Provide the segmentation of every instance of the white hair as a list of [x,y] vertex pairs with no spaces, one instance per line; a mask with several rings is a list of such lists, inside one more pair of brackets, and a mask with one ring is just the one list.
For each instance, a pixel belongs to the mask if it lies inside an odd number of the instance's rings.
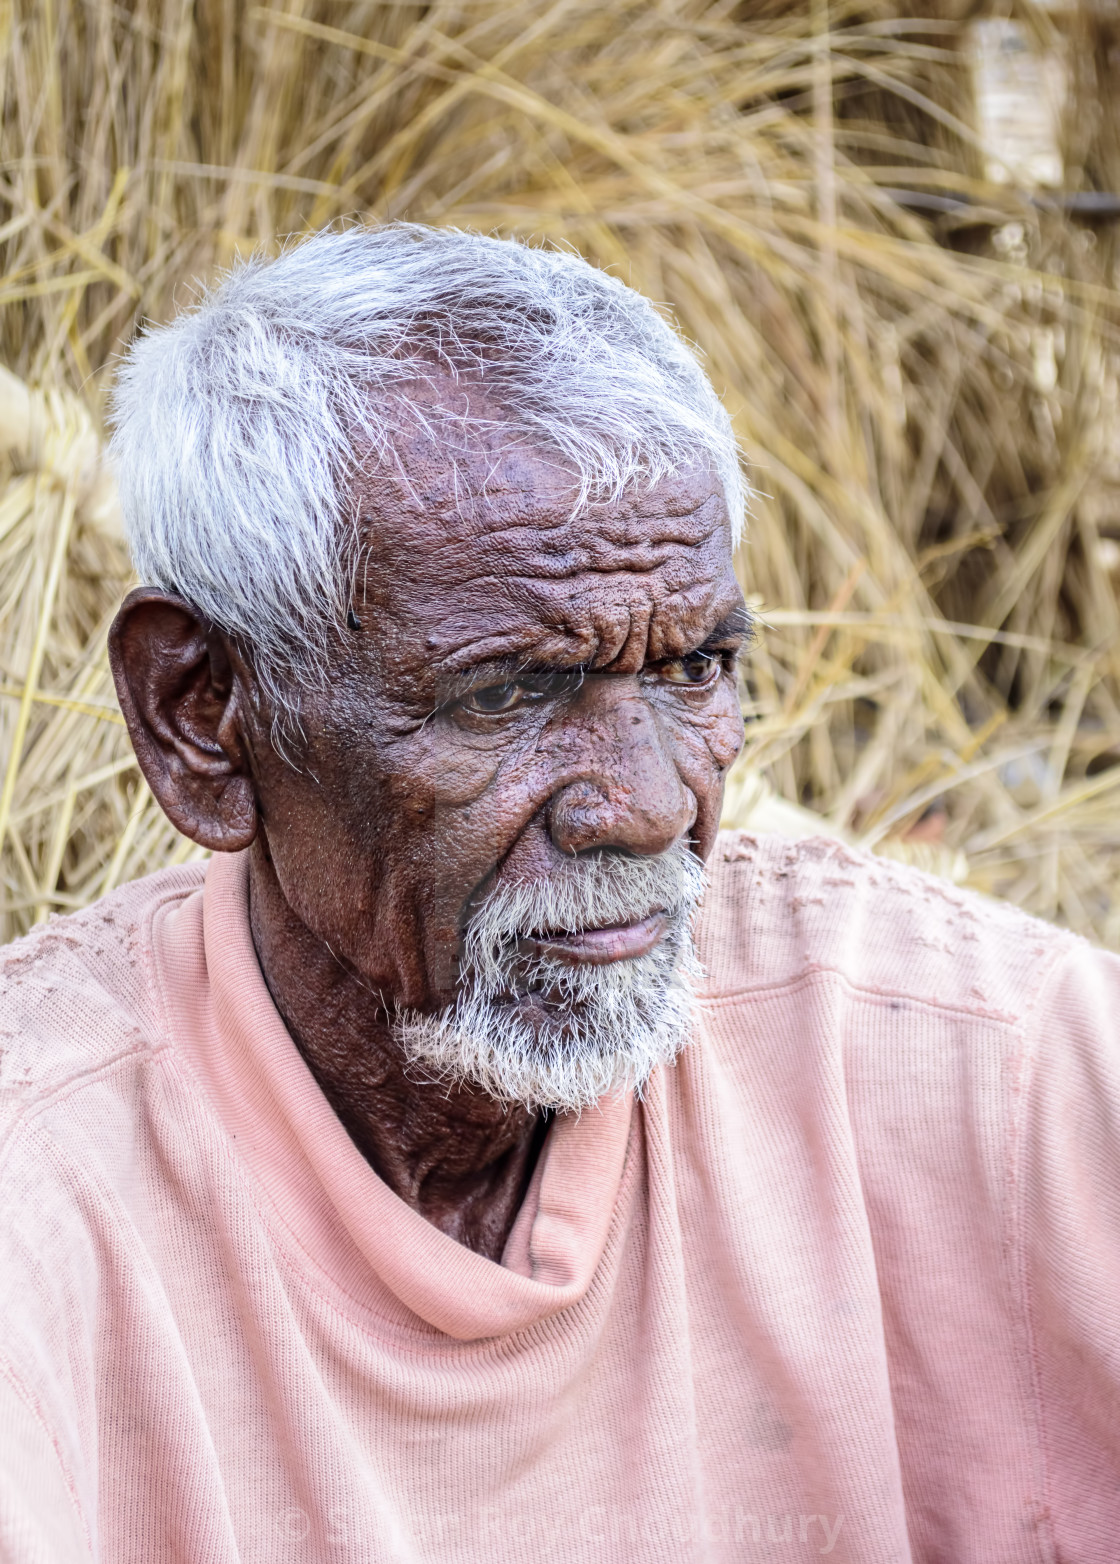
[[437,372],[480,380],[513,438],[553,451],[576,476],[579,500],[619,497],[630,484],[652,482],[704,461],[721,483],[736,538],[741,527],[745,495],[731,423],[693,354],[654,304],[567,250],[537,248],[453,229],[397,224],[324,230],[275,257],[241,263],[172,324],[142,334],[125,357],[115,383],[113,448],[133,561],[142,581],[178,593],[248,649],[269,693],[322,677],[332,633],[342,627],[350,601],[356,542],[349,490],[359,447],[394,464],[408,382]]
[[[693,984],[700,971],[692,943],[691,922],[704,891],[704,868],[687,843],[679,842],[665,852],[646,858],[607,850],[560,863],[545,878],[507,885],[497,881],[475,910],[465,932],[457,1001],[440,1014],[399,1011],[393,1033],[414,1076],[443,1085],[471,1084],[503,1102],[520,1103],[533,1110],[579,1111],[611,1092],[643,1088],[655,1066],[671,1064],[688,1041],[694,998]],[[666,912],[668,927],[659,944],[646,955],[592,966],[574,965],[549,956],[525,957],[526,939],[636,922],[656,911]]]

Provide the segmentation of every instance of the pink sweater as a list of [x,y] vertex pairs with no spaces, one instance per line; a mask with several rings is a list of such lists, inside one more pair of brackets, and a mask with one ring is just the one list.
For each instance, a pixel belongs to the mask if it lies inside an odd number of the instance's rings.
[[0,964],[0,1559],[17,1564],[390,1564],[588,1564],[811,1559],[948,1564],[1120,1560],[1120,962],[1061,932],[832,842],[789,843],[730,834],[718,846],[700,944],[710,979],[695,1044],[636,1107],[620,1102],[556,1123],[501,1266],[457,1246],[398,1200],[360,1157],[313,1082],[269,1000],[249,938],[244,860],[158,874],[7,949]]

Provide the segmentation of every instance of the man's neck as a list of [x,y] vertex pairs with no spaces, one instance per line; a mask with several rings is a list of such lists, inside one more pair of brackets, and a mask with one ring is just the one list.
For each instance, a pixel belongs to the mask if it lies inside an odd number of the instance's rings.
[[465,1246],[498,1261],[529,1182],[544,1135],[547,1119],[516,1106],[506,1106],[471,1088],[447,1089],[408,1080],[380,998],[363,985],[296,916],[283,894],[260,842],[250,852],[250,917],[253,940],[264,978],[282,1019],[332,1107],[367,1161],[396,1194],[441,1230]]

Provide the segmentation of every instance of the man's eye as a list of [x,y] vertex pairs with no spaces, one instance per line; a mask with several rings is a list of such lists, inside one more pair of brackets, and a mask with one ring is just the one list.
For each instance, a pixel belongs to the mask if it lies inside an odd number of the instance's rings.
[[658,670],[661,679],[672,684],[695,687],[702,686],[714,681],[718,674],[720,666],[720,659],[710,654],[698,651],[686,656],[663,663]]
[[470,692],[461,698],[460,704],[467,710],[487,715],[503,713],[514,709],[521,704],[526,692],[524,686],[516,683],[507,683],[487,687]]

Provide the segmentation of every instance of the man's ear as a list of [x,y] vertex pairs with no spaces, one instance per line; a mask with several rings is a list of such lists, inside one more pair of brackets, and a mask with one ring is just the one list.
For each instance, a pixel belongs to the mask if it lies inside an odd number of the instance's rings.
[[235,851],[247,847],[257,834],[258,811],[243,718],[246,714],[245,666],[225,637],[201,620],[196,611],[180,597],[150,587],[133,590],[122,604],[108,635],[109,657],[120,705],[142,772],[161,807],[178,830],[202,846],[216,851]]

